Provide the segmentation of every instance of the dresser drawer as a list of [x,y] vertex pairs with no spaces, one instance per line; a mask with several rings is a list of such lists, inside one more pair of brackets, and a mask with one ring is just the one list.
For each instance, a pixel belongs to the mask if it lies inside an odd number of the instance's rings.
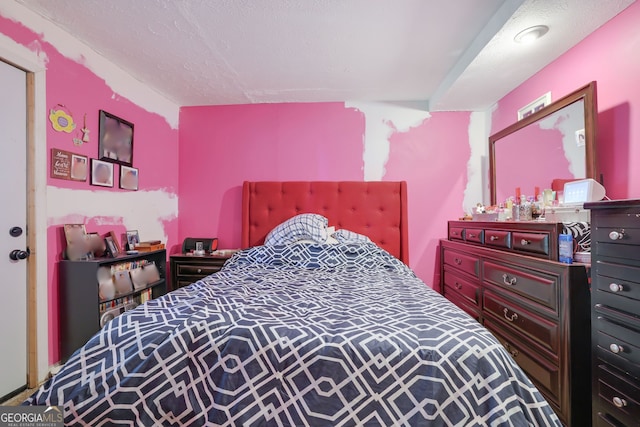
[[592,289],[592,299],[597,306],[605,306],[629,314],[637,313],[639,303],[638,300],[628,298],[610,293],[611,292],[605,292],[599,289]]
[[511,248],[511,232],[507,231],[485,229],[485,245],[492,246],[502,248]]
[[640,259],[640,251],[637,246],[602,242],[592,245],[592,258],[597,257],[602,257],[634,261],[637,263]]
[[640,404],[639,400],[640,396],[640,389],[629,382],[627,378],[620,377],[612,372],[604,365],[598,366],[598,394],[601,405],[614,417],[629,426],[635,426],[640,425]]
[[606,243],[610,243],[616,245],[640,245],[640,228],[626,228],[622,226],[612,227],[605,227],[599,226],[594,230],[592,230],[592,241]]
[[594,221],[594,225],[601,227],[615,228],[619,227],[624,228],[640,228],[640,208],[635,208],[634,210],[623,213],[609,213],[605,215],[600,215],[596,218],[598,222]]
[[476,306],[469,304],[467,299],[463,298],[460,294],[454,293],[448,293],[449,288],[445,287],[445,297],[459,308],[468,314],[477,321],[481,323],[480,309]]
[[513,232],[513,248],[517,250],[527,252],[548,255],[550,250],[549,245],[549,235],[545,233],[531,233]]
[[479,277],[479,271],[480,263],[479,258],[474,256],[465,254],[447,249],[444,249],[444,263],[451,266],[459,270],[470,274],[476,277]]
[[560,379],[560,375],[558,367],[541,357],[538,351],[528,346],[514,337],[497,324],[485,318],[484,323],[485,327],[491,332],[512,356],[517,363],[540,390],[548,401],[553,404],[556,411],[559,404],[561,390]]
[[596,262],[594,270],[595,276],[595,287],[600,290],[633,299],[640,300],[640,268],[607,262]]
[[480,289],[479,285],[473,283],[445,270],[444,276],[445,290],[445,297],[455,293],[469,304],[479,307],[479,302]]
[[217,272],[222,268],[222,264],[218,265],[187,264],[178,264],[177,267],[177,274],[180,276],[190,275],[204,277]]
[[484,261],[484,277],[485,281],[499,287],[522,295],[557,312],[558,306],[557,302],[558,298],[558,292],[557,277],[550,275],[513,266],[510,266]]
[[450,227],[448,236],[450,240],[464,240],[464,238],[465,232],[464,234],[465,229],[460,227]]
[[605,413],[601,412],[597,412],[597,417],[595,421],[595,427],[625,427],[617,420],[612,418],[610,414]]
[[484,230],[482,229],[466,228],[465,231],[465,240],[468,241],[479,243],[484,243]]
[[512,328],[518,331],[536,343],[536,345],[547,351],[551,352],[553,358],[557,360],[559,349],[559,332],[558,324],[545,319],[538,315],[522,307],[515,303],[508,301],[489,291],[485,291],[483,295],[483,301],[484,311],[493,315],[503,323],[505,328]]
[[597,316],[593,326],[596,330],[595,338],[598,349],[597,353],[599,358],[625,372],[628,372],[640,379],[640,332],[626,325],[622,324],[601,316]]

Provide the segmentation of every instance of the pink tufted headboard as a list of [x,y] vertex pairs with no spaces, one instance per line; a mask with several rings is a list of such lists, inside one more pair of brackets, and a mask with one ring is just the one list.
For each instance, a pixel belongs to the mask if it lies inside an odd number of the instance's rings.
[[242,238],[241,243],[243,248],[262,244],[269,231],[285,220],[300,213],[317,213],[329,218],[329,226],[334,226],[338,229],[346,229],[366,235],[374,242],[405,263],[409,263],[408,250],[407,192],[406,182],[353,182],[349,181],[335,182],[244,182],[243,187],[242,226]]

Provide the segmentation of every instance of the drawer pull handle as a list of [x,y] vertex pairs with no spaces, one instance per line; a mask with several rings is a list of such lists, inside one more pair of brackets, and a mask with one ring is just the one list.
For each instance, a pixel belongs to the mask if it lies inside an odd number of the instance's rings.
[[624,230],[620,230],[622,231],[613,231],[609,233],[609,238],[612,240],[618,240],[623,239],[624,235]]
[[504,308],[504,318],[510,322],[513,322],[517,320],[518,319],[518,315],[515,311],[511,316],[508,316],[508,308]]
[[616,283],[612,283],[609,286],[609,290],[610,288],[611,292],[620,292],[624,291],[624,287],[623,286]]
[[462,285],[460,283],[456,282],[455,281],[455,285],[456,289],[460,290],[462,289]]
[[457,258],[455,258],[454,261],[457,265],[461,265],[462,261],[461,259]]
[[621,346],[614,343],[612,343],[609,347],[610,351],[615,354],[617,354],[623,352],[624,352],[624,348]]
[[619,408],[622,408],[628,405],[625,399],[615,396],[612,400],[614,405]]
[[201,273],[202,271],[202,269],[198,268],[197,271],[197,273]]
[[516,284],[517,280],[517,279],[515,276],[510,278],[509,277],[506,273],[501,277],[503,277],[503,281],[505,285],[509,286],[513,286]]
[[475,238],[476,236],[475,234],[469,233],[468,236],[470,238]]
[[508,342],[503,343],[503,344],[508,353],[514,358],[515,358],[518,356],[519,352],[517,349],[513,348],[512,347]]
[[531,241],[524,239],[521,240],[521,245],[525,246],[531,244]]
[[500,240],[500,237],[492,235],[491,237],[490,235],[490,241],[495,241]]

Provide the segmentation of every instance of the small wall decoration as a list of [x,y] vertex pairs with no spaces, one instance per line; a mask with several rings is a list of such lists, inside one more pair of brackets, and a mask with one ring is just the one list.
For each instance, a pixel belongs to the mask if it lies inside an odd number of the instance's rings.
[[584,128],[580,129],[575,132],[576,139],[576,143],[577,147],[584,147],[586,139],[585,130]]
[[83,126],[81,130],[82,134],[82,139],[80,140],[84,143],[88,143],[90,140],[90,135],[89,137],[90,130],[87,128],[86,123],[86,112],[84,115],[83,122]]
[[56,108],[50,110],[49,119],[55,131],[62,132],[71,133],[76,127],[70,112],[62,110],[67,108],[61,104],[56,105],[61,109],[54,109]]
[[540,110],[551,103],[551,92],[547,92],[547,93],[543,95],[534,101],[525,106],[518,110],[518,120],[520,120],[531,115],[536,112]]
[[91,184],[93,185],[107,187],[113,187],[114,165],[111,163],[95,159],[91,159]]
[[139,173],[138,169],[125,166],[120,166],[120,188],[127,190],[131,190],[135,191],[138,190],[138,183]]
[[87,175],[88,158],[85,156],[54,148],[51,151],[51,157],[50,174],[51,178],[80,181],[86,181]]
[[133,149],[133,137],[134,125],[127,121],[104,111],[100,109],[100,126],[99,149],[98,157],[102,160],[113,162],[128,166],[132,166]]

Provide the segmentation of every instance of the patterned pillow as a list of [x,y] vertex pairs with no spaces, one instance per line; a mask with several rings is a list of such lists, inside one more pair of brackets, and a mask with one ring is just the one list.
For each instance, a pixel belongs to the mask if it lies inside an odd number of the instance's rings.
[[317,214],[299,214],[280,224],[270,231],[265,240],[265,245],[281,245],[288,244],[307,239],[312,240],[317,243],[324,243],[327,239],[328,235],[327,231],[328,221],[324,216]]
[[343,243],[368,243],[372,241],[367,236],[360,234],[354,232],[346,229],[341,229],[333,233],[331,237],[335,238],[338,242]]

